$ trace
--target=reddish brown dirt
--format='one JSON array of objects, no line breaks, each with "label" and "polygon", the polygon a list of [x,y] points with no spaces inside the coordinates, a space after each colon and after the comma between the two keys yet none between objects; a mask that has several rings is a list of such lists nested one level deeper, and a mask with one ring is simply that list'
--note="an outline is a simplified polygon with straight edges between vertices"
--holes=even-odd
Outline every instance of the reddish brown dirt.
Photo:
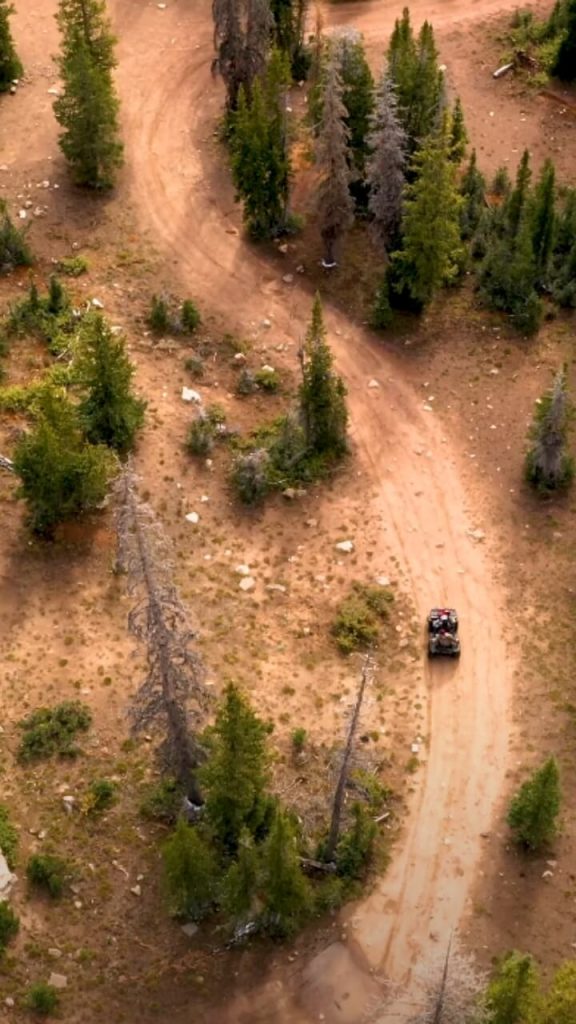
[{"label": "reddish brown dirt", "polygon": [[[57,48],[50,4],[22,7],[15,22],[29,78],[15,97],[3,100],[4,152],[0,182],[13,202],[45,177],[62,186],[49,192],[48,213],[33,226],[32,243],[47,258],[65,253],[77,239],[87,248],[108,311],[131,328],[140,381],[153,406],[139,468],[182,553],[181,584],[206,633],[220,629],[219,652],[205,640],[211,670],[225,674],[227,648],[262,642],[262,622],[268,623],[261,671],[251,684],[266,713],[276,716],[286,700],[278,690],[278,673],[294,673],[299,702],[291,724],[315,719],[309,673],[293,669],[292,648],[280,655],[285,612],[262,612],[263,592],[240,602],[229,578],[235,562],[248,561],[274,582],[282,571],[295,586],[290,623],[314,624],[318,591],[311,570],[334,573],[342,590],[352,571],[335,559],[333,542],[345,535],[356,539],[354,574],[372,566],[393,576],[413,600],[420,621],[433,602],[455,603],[463,621],[463,655],[459,667],[406,665],[401,685],[413,684],[424,710],[410,719],[427,739],[425,772],[414,788],[405,834],[384,880],[338,922],[339,941],[326,946],[302,968],[267,964],[260,986],[247,992],[242,956],[237,961],[237,983],[221,968],[223,989],[239,991],[216,1013],[218,1021],[305,1024],[322,1013],[329,1024],[355,1024],[380,1011],[388,976],[401,984],[472,912],[472,888],[510,767],[511,700],[516,654],[502,631],[509,614],[502,563],[525,509],[503,522],[508,487],[500,485],[489,456],[493,436],[514,436],[518,445],[525,430],[512,413],[512,395],[519,403],[542,388],[540,356],[534,356],[534,374],[515,394],[512,376],[487,378],[488,399],[475,370],[481,329],[450,305],[440,326],[424,323],[410,340],[419,349],[430,329],[430,347],[410,359],[386,349],[333,308],[326,310],[331,343],[348,387],[356,478],[332,487],[326,500],[312,494],[303,510],[271,508],[260,520],[230,520],[224,489],[189,466],[179,449],[188,416],[178,399],[183,370],[168,356],[136,340],[135,326],[145,297],[160,279],[193,295],[252,339],[255,349],[286,367],[309,317],[310,296],[305,286],[286,286],[277,265],[245,242],[215,127],[223,103],[221,86],[211,76],[210,4],[178,1],[164,9],[131,1],[115,6],[126,164],[117,193],[111,200],[80,199],[65,183],[47,91],[55,82],[48,58]],[[127,668],[122,599],[105,576],[111,550],[94,538],[83,608],[72,596],[72,586],[83,587],[87,553],[48,566],[32,552],[6,568],[2,605],[15,626],[11,659],[29,658],[32,637],[54,680],[69,645],[93,676],[91,695],[105,743],[118,743],[126,697],[138,682]],[[518,99],[516,84],[490,78],[500,55],[485,21],[503,10],[494,0],[473,6],[458,2],[412,5],[414,24],[427,16],[435,26],[451,86],[462,95],[473,141],[488,171],[505,160],[513,169],[524,146],[530,147],[538,164],[555,145],[560,176],[567,178],[573,165],[576,129],[559,107],[537,97]],[[190,1006],[192,983],[182,986],[172,969],[186,948],[153,918],[154,903],[139,914],[124,893],[101,913],[100,926],[120,936],[121,954],[99,963],[115,977],[108,997],[124,1020],[157,1021],[166,1013],[183,1022],[199,1015]],[[354,2],[325,12],[330,24],[353,24],[365,33],[376,66],[398,9]],[[131,930],[145,927],[166,957],[157,978],[145,977],[130,947]],[[182,513],[206,491],[215,507],[191,542],[181,528]],[[13,505],[1,507],[6,538],[21,543]],[[14,690],[9,707],[18,692],[31,701],[24,667],[9,680]],[[336,715],[323,709],[319,740],[342,724]],[[457,392],[467,375],[471,395],[481,392],[482,414]],[[198,551],[216,560],[212,578],[198,568]],[[110,1016],[96,1000],[88,1009],[94,1022]],[[442,350],[448,335],[459,356],[448,364]],[[309,538],[302,537],[302,517],[319,519]],[[343,673],[339,684],[350,694],[355,673]],[[102,682],[110,670],[118,681],[111,694]],[[54,692],[75,692],[73,674]],[[492,918],[483,940],[502,934]],[[479,526],[488,534],[483,544],[469,536]],[[503,458],[502,480],[518,472]],[[250,601],[252,632],[241,624]],[[86,1022],[81,1005],[66,1018]],[[525,574],[531,559],[518,539]],[[523,369],[526,357],[515,349],[512,356]],[[62,592],[63,574],[71,559],[66,593]],[[16,576],[22,579],[18,604],[14,600]],[[478,455],[478,471],[471,470],[470,454]],[[251,962],[250,980],[263,973]],[[80,648],[93,644],[93,658]],[[493,857],[507,857],[499,845]]]}]

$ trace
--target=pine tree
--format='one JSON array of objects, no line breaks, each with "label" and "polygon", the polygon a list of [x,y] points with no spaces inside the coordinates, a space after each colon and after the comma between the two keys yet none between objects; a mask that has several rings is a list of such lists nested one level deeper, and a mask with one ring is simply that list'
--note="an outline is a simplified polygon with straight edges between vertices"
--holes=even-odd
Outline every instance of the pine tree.
[{"label": "pine tree", "polygon": [[417,308],[422,308],[429,303],[438,288],[456,278],[463,253],[460,240],[459,220],[462,203],[455,181],[455,167],[450,158],[450,144],[449,121],[444,117],[441,129],[430,136],[413,159],[414,183],[406,186],[401,247],[392,257],[392,272],[393,288],[398,297],[407,299]]},{"label": "pine tree", "polygon": [[518,235],[524,220],[524,215],[529,202],[530,194],[530,182],[532,174],[530,167],[530,157],[527,149],[523,153],[516,177],[515,185],[506,202],[505,209],[505,220],[507,234],[510,240],[514,240]]},{"label": "pine tree", "polygon": [[370,860],[377,832],[377,826],[369,814],[365,805],[359,802],[355,802],[352,807],[352,825],[341,837],[336,850],[336,862],[338,873],[343,876],[350,878],[360,878]]},{"label": "pine tree", "polygon": [[256,79],[262,77],[266,69],[274,25],[274,20],[270,6],[270,0],[244,0],[246,8],[246,22],[245,37],[242,64],[242,84],[249,98],[251,94],[252,85]]},{"label": "pine tree", "polygon": [[11,32],[9,20],[14,9],[8,0],[0,0],[0,92],[9,91],[14,80],[22,77],[23,67],[16,52]]},{"label": "pine tree", "polygon": [[101,314],[92,314],[83,324],[80,339],[79,357],[75,364],[76,380],[87,393],[81,401],[78,409],[88,440],[95,444],[104,444],[124,455],[133,448],[136,435],[143,422],[146,403],[135,396],[132,390],[133,366],[127,356],[123,339],[114,335]]},{"label": "pine tree", "polygon": [[343,381],[334,373],[332,355],[327,343],[320,298],[316,295],[313,307],[312,317],[302,352],[302,383],[299,391],[300,407],[307,447],[311,454],[333,458],[340,458],[347,450],[346,432],[347,422],[347,413],[345,401],[346,390]]},{"label": "pine tree", "polygon": [[426,20],[420,31],[417,44],[416,61],[412,93],[407,111],[406,127],[412,151],[417,149],[434,129],[438,128],[444,101],[444,79],[438,63],[438,55],[432,26]]},{"label": "pine tree", "polygon": [[561,80],[567,82],[572,82],[576,80],[576,0],[567,0],[566,11],[566,34],[560,46],[556,60],[551,72]]},{"label": "pine tree", "polygon": [[118,113],[119,105],[112,78],[112,70],[115,65],[114,48],[115,41],[107,19],[103,0],[61,0],[57,19],[62,35],[62,49],[58,62],[64,86],[63,94],[55,101],[54,110],[56,118],[63,130],[59,138],[60,147],[71,166],[76,183],[96,189],[109,188],[114,184],[115,170],[122,165],[122,145],[119,139]]},{"label": "pine tree", "polygon": [[465,154],[466,148],[468,141],[468,136],[465,123],[463,110],[460,97],[457,97],[452,111],[451,132],[451,158],[456,164],[460,164]]},{"label": "pine tree", "polygon": [[211,907],[215,899],[217,889],[218,867],[214,854],[196,827],[189,826],[184,820],[180,818],[175,829],[162,848],[164,885],[172,913],[189,919],[200,920]]},{"label": "pine tree", "polygon": [[375,111],[371,119],[371,130],[367,140],[372,151],[367,163],[367,173],[370,192],[369,209],[372,216],[372,230],[377,243],[384,249],[388,249],[396,236],[401,222],[402,198],[405,181],[406,149],[406,135],[398,116],[395,90],[389,75],[384,71],[377,90]]},{"label": "pine tree", "polygon": [[530,432],[531,446],[527,454],[525,468],[527,480],[538,490],[546,492],[562,489],[568,486],[572,479],[574,470],[573,461],[568,452],[568,433],[570,422],[573,416],[573,408],[568,396],[566,386],[566,371],[564,367],[556,375],[552,389],[540,399]]},{"label": "pine tree", "polygon": [[462,238],[467,240],[473,237],[479,227],[486,209],[486,183],[484,177],[477,167],[476,149],[472,151],[468,166],[461,180],[460,191],[464,201],[460,213],[460,223]]},{"label": "pine tree", "polygon": [[333,55],[328,66],[323,97],[322,115],[317,146],[317,160],[321,177],[318,189],[317,204],[321,236],[325,245],[324,266],[335,267],[335,247],[340,238],[353,222],[354,206],[349,189],[350,174],[347,161],[347,149],[349,134],[346,125],[347,112],[342,100],[342,83]]},{"label": "pine tree", "polygon": [[249,831],[245,828],[241,833],[239,839],[237,860],[229,867],[223,882],[221,900],[224,909],[229,917],[233,919],[235,924],[240,924],[250,919],[255,912],[260,873],[260,856]]},{"label": "pine tree", "polygon": [[507,821],[514,834],[516,841],[533,850],[540,850],[553,840],[557,832],[556,821],[560,810],[561,794],[558,764],[554,758],[549,758],[520,788],[510,805]]},{"label": "pine tree", "polygon": [[539,281],[542,285],[547,282],[554,245],[556,224],[555,205],[556,201],[555,170],[553,163],[547,159],[542,169],[535,191],[532,215],[532,238],[536,272]]},{"label": "pine tree", "polygon": [[393,315],[390,300],[390,287],[388,275],[386,272],[382,278],[377,288],[370,316],[370,326],[376,330],[384,330],[390,326],[393,319]]},{"label": "pine tree", "polygon": [[576,961],[567,961],[556,972],[549,990],[546,996],[539,1024],[573,1024],[576,1019]]},{"label": "pine tree", "polygon": [[534,334],[539,328],[543,312],[542,303],[535,290],[537,277],[532,240],[531,223],[526,211],[522,218],[515,237],[493,238],[480,272],[479,283],[479,291],[482,298],[491,308],[508,313],[513,324],[518,330],[527,335]]},{"label": "pine tree", "polygon": [[396,19],[387,54],[388,66],[388,74],[394,86],[397,96],[400,116],[406,128],[407,115],[412,101],[417,63],[417,54],[415,41],[408,8],[403,8],[402,19]]},{"label": "pine tree", "polygon": [[217,55],[214,61],[213,68],[219,72],[225,84],[227,100],[227,110],[229,114],[237,109],[240,88],[243,83],[243,69],[244,35],[242,23],[242,13],[243,5],[242,0],[213,0],[212,9],[214,28],[214,45]]},{"label": "pine tree", "polygon": [[485,998],[487,1013],[487,1024],[530,1024],[534,1020],[539,1007],[539,982],[536,967],[531,956],[512,951],[500,964],[494,977],[488,986]]},{"label": "pine tree", "polygon": [[265,915],[268,931],[280,936],[289,936],[299,927],[312,907],[312,896],[309,884],[300,867],[294,830],[287,816],[278,810],[275,816],[265,847],[263,861],[264,875],[262,887],[266,905]]},{"label": "pine tree", "polygon": [[333,45],[333,55],[342,83],[342,101],[346,111],[345,123],[348,131],[348,146],[351,174],[354,180],[364,178],[366,161],[370,151],[368,136],[370,122],[374,107],[374,81],[365,54],[362,36],[357,31],[348,31],[337,37]]},{"label": "pine tree", "polygon": [[201,782],[206,789],[205,814],[217,837],[224,847],[232,852],[236,851],[242,830],[247,828],[253,836],[258,834],[265,824],[271,806],[265,792],[268,780],[268,757],[266,747],[267,727],[254,712],[246,699],[235,685],[231,683],[226,687],[223,700],[218,710],[215,724],[209,734],[209,756],[200,773]]},{"label": "pine tree", "polygon": [[49,537],[58,523],[71,519],[100,504],[104,498],[116,463],[113,457],[104,447],[89,445],[84,437],[77,411],[66,398],[52,391],[47,391],[39,399],[35,427],[17,443],[13,459],[14,469],[21,482],[18,494],[27,501],[30,525],[33,531]]},{"label": "pine tree", "polygon": [[293,78],[297,81],[303,80],[307,74],[310,62],[310,57],[304,44],[304,33],[306,17],[308,6],[308,0],[271,0],[271,11],[274,21],[274,43],[288,57]]},{"label": "pine tree", "polygon": [[240,90],[237,108],[232,120],[231,161],[233,178],[238,198],[242,200],[244,217],[251,237],[258,239],[271,238],[282,232],[286,224],[291,171],[287,142],[285,103],[285,91],[290,76],[286,58],[278,51],[273,51],[264,79],[253,82],[251,102],[248,102],[243,85]]}]

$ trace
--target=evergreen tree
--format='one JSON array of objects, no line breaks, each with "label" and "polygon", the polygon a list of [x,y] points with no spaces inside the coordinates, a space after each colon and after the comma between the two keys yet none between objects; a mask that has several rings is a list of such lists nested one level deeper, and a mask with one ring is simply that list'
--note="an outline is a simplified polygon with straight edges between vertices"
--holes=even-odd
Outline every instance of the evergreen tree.
[{"label": "evergreen tree", "polygon": [[312,454],[332,458],[341,457],[347,450],[346,434],[347,414],[345,399],[346,391],[343,381],[334,373],[332,355],[327,342],[320,299],[317,295],[314,302],[311,321],[303,348],[302,355],[303,380],[299,391],[300,407],[307,447]]},{"label": "evergreen tree", "polygon": [[240,88],[243,83],[243,67],[244,35],[242,21],[242,0],[213,0],[212,9],[214,28],[214,45],[217,55],[214,61],[213,67],[218,70],[225,84],[227,100],[227,110],[229,114],[237,109]]},{"label": "evergreen tree", "polygon": [[371,130],[367,140],[372,151],[367,163],[367,173],[370,192],[369,209],[372,216],[372,231],[377,242],[383,250],[389,248],[399,229],[401,218],[403,188],[405,183],[406,145],[406,135],[398,117],[395,89],[389,75],[384,71],[377,90],[375,111],[371,119]]},{"label": "evergreen tree", "polygon": [[111,33],[103,0],[61,0],[57,19],[62,35],[62,49],[58,62],[64,86],[63,94],[54,102],[55,117],[63,129],[59,139],[61,149],[71,166],[76,183],[96,189],[107,188],[113,186],[115,171],[122,163],[122,145],[119,139],[118,115],[119,105],[112,78],[112,70],[115,65],[114,48],[115,40]]},{"label": "evergreen tree", "polygon": [[412,95],[408,109],[406,126],[412,150],[421,145],[429,133],[438,127],[444,101],[444,84],[443,73],[439,70],[438,55],[432,26],[426,20],[419,33]]},{"label": "evergreen tree", "polygon": [[460,164],[465,154],[468,138],[461,101],[457,96],[452,113],[451,130],[451,158],[456,164]]},{"label": "evergreen tree", "polygon": [[298,928],[312,908],[312,894],[309,884],[300,867],[294,830],[287,816],[282,811],[277,811],[264,849],[263,866],[264,870],[263,891],[266,905],[265,920],[269,931],[280,936],[288,936]]},{"label": "evergreen tree", "polygon": [[73,518],[100,504],[104,498],[116,462],[104,447],[89,445],[84,437],[77,411],[66,398],[51,391],[46,391],[39,400],[36,423],[32,431],[24,436],[17,444],[13,459],[14,469],[21,482],[18,494],[27,501],[30,526],[36,533],[51,536],[57,523]]},{"label": "evergreen tree", "polygon": [[229,868],[223,882],[221,901],[224,909],[229,917],[233,919],[235,924],[240,924],[250,919],[256,910],[257,889],[259,884],[260,870],[260,856],[249,831],[245,828],[240,834],[237,859]]},{"label": "evergreen tree", "polygon": [[388,274],[385,272],[377,288],[370,316],[370,326],[376,330],[384,330],[389,327],[392,322],[393,316],[390,300],[390,287]]},{"label": "evergreen tree", "polygon": [[190,919],[200,920],[211,907],[215,899],[217,887],[218,867],[214,854],[196,827],[189,826],[184,820],[180,818],[175,829],[162,848],[164,885],[172,913]]},{"label": "evergreen tree", "polygon": [[242,64],[242,84],[249,98],[251,94],[252,85],[256,79],[261,78],[266,70],[267,60],[270,49],[274,26],[274,20],[270,6],[270,0],[244,0],[246,8],[246,22],[245,37]]},{"label": "evergreen tree", "polygon": [[251,101],[248,102],[243,85],[240,90],[237,109],[233,118],[233,133],[231,143],[231,161],[233,178],[238,198],[243,201],[244,218],[251,236],[256,239],[271,238],[282,232],[286,224],[291,172],[287,143],[285,116],[285,90],[290,76],[286,57],[274,50],[264,79],[253,83]]},{"label": "evergreen tree", "polygon": [[473,237],[479,227],[486,209],[486,183],[484,177],[477,167],[476,149],[472,151],[468,166],[461,180],[460,191],[464,201],[460,213],[460,223],[462,238],[467,240]]},{"label": "evergreen tree", "polygon": [[500,964],[494,977],[488,986],[485,999],[487,1011],[487,1024],[536,1024],[535,1018],[539,1005],[539,984],[537,971],[533,959],[528,955],[512,952]]},{"label": "evergreen tree", "polygon": [[566,372],[564,367],[557,374],[552,389],[542,398],[537,406],[533,424],[530,431],[531,446],[526,457],[526,479],[540,491],[547,492],[564,488],[571,482],[574,470],[573,461],[568,452],[568,433],[570,422],[573,416],[573,409],[567,393],[566,384]]},{"label": "evergreen tree", "polygon": [[556,972],[549,990],[546,996],[539,1024],[573,1024],[576,1019],[576,961],[567,961]]},{"label": "evergreen tree", "polygon": [[552,73],[564,82],[572,82],[576,80],[576,0],[567,0],[566,11],[566,34],[560,46],[556,60],[552,69]]},{"label": "evergreen tree", "polygon": [[493,238],[480,272],[479,289],[481,297],[491,308],[508,313],[515,327],[524,334],[529,335],[535,333],[539,328],[543,312],[542,303],[536,292],[535,287],[537,278],[532,239],[531,224],[526,213],[522,219],[516,237]]},{"label": "evergreen tree", "polygon": [[552,286],[552,292],[554,299],[558,302],[560,306],[568,308],[576,308],[576,237],[571,249],[567,255],[558,260],[556,268],[553,275]]},{"label": "evergreen tree", "polygon": [[520,788],[510,805],[507,821],[514,834],[517,841],[530,849],[539,850],[548,844],[556,834],[556,822],[560,809],[561,794],[558,764],[554,758],[549,758]]},{"label": "evergreen tree", "polygon": [[336,862],[338,873],[343,876],[356,879],[361,877],[370,859],[378,829],[376,824],[370,816],[365,805],[356,801],[352,807],[352,825],[340,838],[336,851]]},{"label": "evergreen tree", "polygon": [[532,214],[532,237],[536,274],[541,285],[547,281],[553,249],[556,223],[555,206],[556,199],[555,178],[555,168],[551,161],[547,160],[543,166],[535,192]]},{"label": "evergreen tree", "polygon": [[9,20],[14,9],[8,0],[0,0],[0,92],[9,91],[14,80],[22,77],[23,67],[17,55],[12,37]]},{"label": "evergreen tree", "polygon": [[254,712],[235,684],[229,683],[217,713],[215,724],[209,733],[209,756],[200,773],[200,779],[207,792],[205,808],[206,817],[219,841],[232,852],[236,850],[242,832],[246,827],[254,837],[265,825],[271,804],[265,793],[268,780],[268,757],[266,747],[267,727]]},{"label": "evergreen tree", "polygon": [[507,235],[511,241],[515,239],[519,233],[524,220],[524,215],[529,202],[530,192],[530,182],[532,174],[530,167],[530,159],[528,150],[524,150],[516,177],[515,185],[508,198],[505,207],[505,219]]},{"label": "evergreen tree", "polygon": [[79,357],[75,367],[77,380],[87,393],[80,403],[78,411],[85,428],[86,436],[91,443],[104,444],[124,454],[133,448],[136,434],[143,422],[146,403],[133,395],[132,384],[134,368],[126,354],[123,339],[114,335],[101,314],[92,314],[85,322],[81,331]]},{"label": "evergreen tree", "polygon": [[428,304],[439,287],[455,279],[463,253],[460,241],[459,217],[462,204],[455,181],[455,167],[450,158],[450,143],[449,121],[445,116],[441,128],[430,136],[413,159],[414,183],[406,186],[401,247],[392,257],[392,274],[393,288],[398,297],[409,300],[417,309]]},{"label": "evergreen tree", "polygon": [[567,192],[562,208],[557,218],[557,227],[554,251],[557,255],[564,255],[570,252],[576,239],[576,189],[572,188],[567,190]]},{"label": "evergreen tree", "polygon": [[416,46],[408,8],[403,8],[402,19],[396,19],[387,54],[388,66],[388,74],[394,86],[398,100],[399,110],[402,121],[406,127],[407,114],[411,104],[416,74],[417,56]]},{"label": "evergreen tree", "polygon": [[342,83],[342,101],[346,111],[345,123],[347,128],[349,157],[352,179],[364,179],[366,160],[370,151],[368,140],[370,122],[374,107],[374,81],[365,54],[362,36],[357,31],[349,31],[337,37],[334,43],[334,57]]},{"label": "evergreen tree", "polygon": [[323,107],[317,149],[317,160],[321,177],[318,190],[317,205],[321,236],[325,246],[324,263],[327,267],[335,267],[335,245],[353,221],[354,205],[349,189],[350,175],[347,160],[347,149],[349,134],[346,125],[347,112],[342,100],[342,83],[334,56],[332,56],[328,67],[323,97]]},{"label": "evergreen tree", "polygon": [[271,11],[274,21],[274,40],[276,47],[288,57],[293,78],[297,81],[305,79],[309,69],[310,57],[304,43],[304,33],[306,17],[308,6],[308,0],[271,0]]}]

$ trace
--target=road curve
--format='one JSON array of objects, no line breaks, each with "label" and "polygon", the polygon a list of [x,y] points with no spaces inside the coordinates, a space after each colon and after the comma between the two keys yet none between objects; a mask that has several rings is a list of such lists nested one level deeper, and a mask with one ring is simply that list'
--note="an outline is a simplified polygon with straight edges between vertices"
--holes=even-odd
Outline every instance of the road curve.
[{"label": "road curve", "polygon": [[[338,368],[347,381],[353,438],[360,463],[377,490],[377,505],[386,525],[382,551],[398,558],[422,617],[435,601],[449,601],[459,608],[463,625],[463,654],[457,670],[447,665],[425,666],[430,693],[428,758],[393,865],[374,891],[348,913],[347,943],[336,943],[287,981],[271,977],[258,991],[242,995],[218,1017],[229,1024],[270,1020],[282,1024],[307,1024],[322,1011],[328,1024],[358,1024],[369,1019],[401,1019],[402,1009],[381,1012],[381,977],[388,976],[405,985],[415,964],[437,948],[461,919],[480,854],[480,833],[489,828],[506,768],[512,671],[500,630],[500,595],[492,581],[489,552],[468,536],[475,523],[460,476],[458,445],[444,433],[435,414],[423,408],[421,395],[402,382],[395,367],[369,337],[335,311],[327,309],[327,322]],[[209,308],[229,312],[240,323],[272,315],[277,341],[299,338],[309,316],[309,297],[296,288],[285,290],[265,260],[229,228],[238,220],[226,174],[218,164],[224,158],[211,137],[222,105],[222,89],[209,73],[212,56],[210,6],[207,0],[177,0],[164,9],[132,0],[116,5],[115,18],[120,39],[118,72],[127,154],[127,188],[143,229],[173,265],[175,276]],[[371,2],[339,5],[328,15],[332,23],[352,22],[383,45],[402,5],[387,7]],[[485,0],[472,6],[457,0],[430,6],[418,0],[410,6],[415,24],[427,17],[436,25],[462,23],[502,9],[501,1]],[[386,383],[376,399],[368,400],[366,384],[372,376]]]}]

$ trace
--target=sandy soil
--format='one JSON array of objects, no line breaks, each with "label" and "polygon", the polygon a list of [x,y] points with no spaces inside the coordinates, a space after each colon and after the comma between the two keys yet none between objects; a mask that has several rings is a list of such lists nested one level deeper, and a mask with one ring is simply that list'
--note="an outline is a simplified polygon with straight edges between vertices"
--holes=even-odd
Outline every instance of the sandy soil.
[{"label": "sandy soil", "polygon": [[[187,598],[206,631],[217,628],[240,648],[249,630],[237,625],[246,609],[231,592],[230,573],[235,561],[250,561],[271,582],[285,574],[302,601],[299,626],[314,624],[318,572],[335,572],[342,589],[352,570],[335,562],[333,542],[351,534],[357,546],[353,570],[390,572],[410,596],[420,621],[433,603],[451,602],[462,618],[463,652],[460,666],[404,664],[403,685],[412,675],[423,718],[411,720],[428,740],[425,770],[413,793],[405,832],[385,879],[336,923],[335,940],[297,969],[282,960],[248,993],[243,978],[226,981],[226,990],[239,989],[216,1014],[229,1024],[251,1021],[304,1024],[323,1015],[328,1024],[355,1024],[368,1019],[401,1019],[402,1006],[383,1010],[388,979],[405,986],[416,964],[435,955],[471,911],[472,885],[511,764],[511,705],[516,656],[503,634],[507,597],[501,576],[494,480],[470,471],[469,441],[480,430],[484,447],[489,446],[491,425],[472,414],[469,438],[464,434],[461,410],[450,412],[441,358],[436,388],[427,366],[385,349],[333,307],[325,313],[338,367],[348,383],[356,478],[333,486],[308,540],[302,537],[302,517],[318,516],[316,494],[307,497],[305,509],[270,510],[261,521],[238,520],[224,558],[217,535],[231,529],[212,518],[208,532],[195,534],[192,549],[180,526],[184,506],[205,491],[227,516],[225,493],[186,463],[179,448],[188,413],[177,403],[182,367],[137,339],[135,327],[144,289],[152,290],[159,259],[164,281],[192,295],[250,337],[255,350],[293,373],[294,353],[309,316],[310,294],[306,277],[287,287],[278,268],[264,253],[246,244],[216,131],[223,90],[211,76],[210,4],[169,3],[167,9],[132,1],[114,7],[127,164],[114,199],[80,203],[65,183],[47,91],[56,81],[48,59],[57,46],[50,3],[22,6],[16,19],[29,79],[16,96],[3,101],[3,157],[8,167],[0,179],[12,201],[47,176],[63,187],[49,190],[48,211],[34,228],[33,240],[48,259],[80,237],[95,264],[108,267],[100,285],[109,311],[131,327],[141,386],[152,399],[153,422],[146,435],[140,469],[184,554],[180,575]],[[524,145],[531,147],[537,163],[555,145],[560,175],[569,175],[576,128],[558,106],[536,97],[518,102],[515,83],[490,79],[495,43],[482,45],[502,4],[484,0],[472,6],[458,2],[411,5],[415,25],[427,16],[435,26],[451,84],[462,96],[473,140],[488,170],[507,160],[513,168]],[[107,636],[117,643],[87,661],[97,677],[91,695],[100,712],[105,745],[121,729],[126,696],[137,682],[123,661],[127,647],[119,625],[125,609],[104,578],[112,539],[107,535],[94,538],[90,552],[102,569],[98,586],[84,595],[82,606],[70,595],[83,584],[81,563],[70,570],[67,603],[61,593],[63,564],[41,565],[32,554],[18,566],[22,582],[19,604],[14,603],[14,565],[7,565],[0,599],[14,625],[26,611],[29,629],[55,674],[72,636],[96,647]],[[266,616],[270,622],[261,676],[252,683],[265,711],[274,715],[285,701],[269,685],[277,670],[293,672],[291,648],[282,659],[283,607],[257,618],[265,594],[260,589],[254,599],[253,630]],[[327,24],[355,24],[367,37],[376,64],[400,7],[355,2],[327,10]],[[309,672],[295,671],[299,703],[291,724],[313,714]],[[341,725],[341,715],[323,710],[319,740]],[[174,1020],[200,1019],[174,992]],[[41,630],[45,597],[29,598],[45,583],[53,625]],[[0,508],[7,537],[18,536],[12,506]],[[211,581],[198,570],[197,553],[216,561]],[[144,1003],[138,1008],[138,1021],[157,1020],[157,1010]],[[24,666],[11,681],[30,699]],[[225,675],[226,665],[212,648],[210,669]],[[351,694],[355,674],[343,672],[338,685]],[[119,681],[110,697],[102,682],[111,671]],[[470,532],[489,525],[487,540],[479,544]],[[55,635],[64,618],[76,608],[77,620]],[[198,583],[213,604],[196,602]],[[117,258],[106,263],[103,253],[116,248]],[[182,480],[186,498],[174,490]]]}]

